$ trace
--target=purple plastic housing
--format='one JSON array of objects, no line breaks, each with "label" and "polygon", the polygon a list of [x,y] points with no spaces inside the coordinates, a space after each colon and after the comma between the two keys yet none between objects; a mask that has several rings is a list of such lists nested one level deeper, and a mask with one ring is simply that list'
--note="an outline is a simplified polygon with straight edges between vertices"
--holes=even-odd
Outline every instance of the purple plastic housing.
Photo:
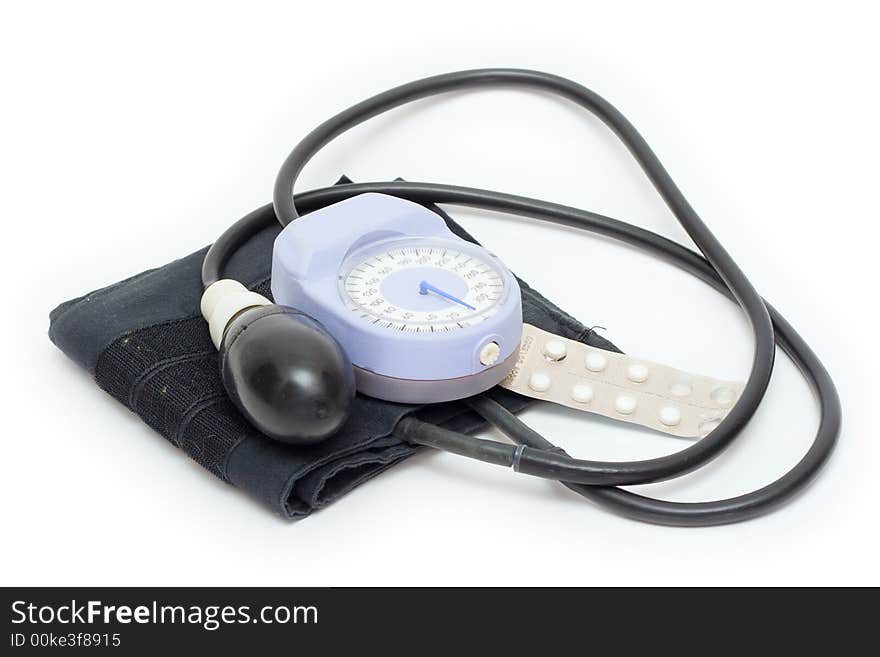
[{"label": "purple plastic housing", "polygon": [[[522,332],[521,295],[516,279],[496,257],[484,249],[454,235],[438,215],[415,203],[387,195],[370,193],[356,196],[301,217],[284,228],[274,242],[271,287],[275,302],[296,308],[320,321],[343,347],[354,365],[358,389],[365,394],[393,401],[416,403],[438,402],[466,397],[491,387],[505,378],[515,364]],[[349,255],[374,243],[394,239],[419,237],[448,241],[461,252],[478,254],[483,260],[490,261],[503,280],[504,293],[495,310],[487,319],[461,329],[432,333],[395,330],[374,324],[349,307],[340,290],[342,267]],[[487,366],[480,362],[481,349],[490,341],[498,344],[500,351],[496,362]]]}]

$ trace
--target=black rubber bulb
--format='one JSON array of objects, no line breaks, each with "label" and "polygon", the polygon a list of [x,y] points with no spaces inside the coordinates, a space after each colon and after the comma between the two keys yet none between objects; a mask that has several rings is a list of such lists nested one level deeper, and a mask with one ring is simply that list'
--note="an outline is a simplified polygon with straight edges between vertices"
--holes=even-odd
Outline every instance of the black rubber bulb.
[{"label": "black rubber bulb", "polygon": [[300,446],[314,444],[336,433],[348,417],[355,392],[354,374],[351,362],[337,341],[314,319],[292,308],[278,305],[271,305],[244,310],[232,321],[226,330],[220,351],[221,377],[230,398],[249,421],[264,434],[283,443]]}]

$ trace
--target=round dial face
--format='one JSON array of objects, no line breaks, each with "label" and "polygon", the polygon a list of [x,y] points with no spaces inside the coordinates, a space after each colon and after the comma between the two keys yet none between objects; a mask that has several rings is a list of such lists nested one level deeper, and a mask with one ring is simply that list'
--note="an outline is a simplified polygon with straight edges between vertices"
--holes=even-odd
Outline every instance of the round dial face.
[{"label": "round dial face", "polygon": [[411,238],[379,242],[355,252],[345,261],[339,275],[340,292],[348,307],[366,321],[384,329],[422,333],[457,331],[480,323],[495,314],[505,299],[507,292],[503,267],[495,257],[482,248],[466,243],[428,238]]}]

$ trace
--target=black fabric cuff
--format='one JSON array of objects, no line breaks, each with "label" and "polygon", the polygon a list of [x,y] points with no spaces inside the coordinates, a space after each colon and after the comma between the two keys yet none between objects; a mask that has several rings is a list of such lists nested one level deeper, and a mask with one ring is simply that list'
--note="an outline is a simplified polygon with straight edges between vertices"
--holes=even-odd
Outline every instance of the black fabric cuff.
[{"label": "black fabric cuff", "polygon": [[[145,422],[217,476],[238,487],[287,518],[298,518],[326,505],[417,450],[391,435],[396,423],[408,413],[457,431],[474,432],[482,426],[482,420],[459,402],[418,407],[387,402],[358,395],[350,419],[338,434],[318,445],[299,449],[277,443],[254,431],[227,398],[220,379],[217,355],[198,307],[202,291],[200,269],[207,249],[64,303],[51,313],[49,337],[64,353],[94,375],[97,384],[141,417]],[[520,280],[524,321],[556,334],[609,350],[615,346],[564,312]],[[269,297],[272,244],[281,226],[270,226],[240,247],[229,263],[225,274]],[[497,387],[492,395],[516,413],[532,401]],[[430,205],[460,237],[477,242],[442,210]]]}]

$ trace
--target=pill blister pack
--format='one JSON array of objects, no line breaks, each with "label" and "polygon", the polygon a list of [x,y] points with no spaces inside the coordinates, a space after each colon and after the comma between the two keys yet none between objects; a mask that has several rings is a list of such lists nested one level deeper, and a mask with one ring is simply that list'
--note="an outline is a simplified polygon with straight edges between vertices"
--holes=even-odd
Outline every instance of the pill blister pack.
[{"label": "pill blister pack", "polygon": [[518,360],[512,372],[500,385],[521,394],[643,426],[680,437],[697,438],[706,436],[717,426],[738,400],[743,388],[743,383],[720,380],[684,371],[644,359],[596,348],[552,334],[525,323]]}]

